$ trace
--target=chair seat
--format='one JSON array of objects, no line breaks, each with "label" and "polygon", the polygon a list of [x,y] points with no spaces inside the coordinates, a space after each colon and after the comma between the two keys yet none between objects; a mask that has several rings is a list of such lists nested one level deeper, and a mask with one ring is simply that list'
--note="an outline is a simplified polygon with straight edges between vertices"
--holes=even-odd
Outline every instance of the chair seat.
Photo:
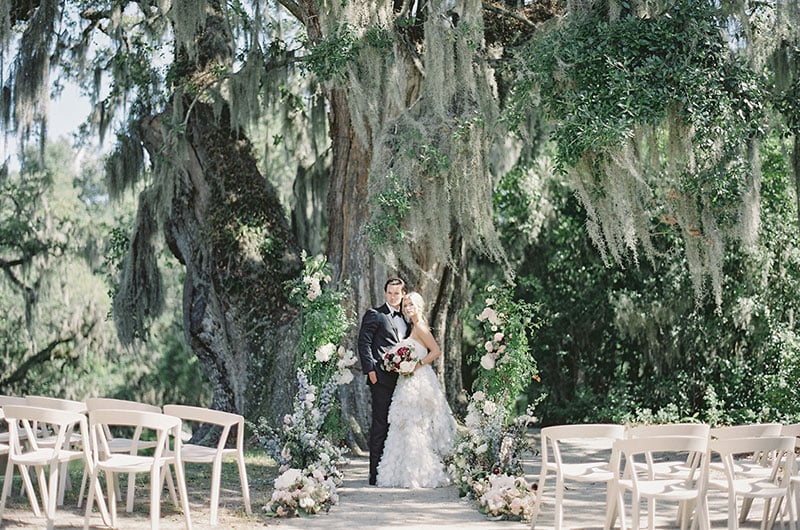
[{"label": "chair seat", "polygon": [[[742,479],[735,479],[733,482],[734,489],[737,495],[746,497],[759,498],[769,498],[778,497],[786,493],[786,486],[777,485],[772,482],[758,478],[744,478]],[[715,479],[707,481],[709,489],[728,490],[728,481]]]},{"label": "chair seat", "polygon": [[[194,444],[186,444],[182,446],[182,452],[181,457],[184,462],[201,463],[209,463],[213,462],[217,455],[217,447],[212,447],[202,446]],[[222,450],[222,456],[236,455],[238,451],[234,448]]]},{"label": "chair seat", "polygon": [[576,481],[585,482],[608,481],[614,478],[607,462],[593,462],[591,463],[569,464],[562,464],[561,468],[561,472],[564,477]]},{"label": "chair seat", "polygon": [[[119,453],[130,452],[133,444],[132,440],[128,438],[113,438],[108,441],[109,450],[113,453]],[[153,448],[157,445],[155,441],[145,441],[139,440],[136,447],[140,450]]]},{"label": "chair seat", "polygon": [[[677,501],[688,500],[693,499],[697,497],[697,489],[693,487],[687,487],[686,481],[677,479],[649,480],[640,480],[637,481],[638,490],[643,497],[654,497],[662,499]],[[633,484],[631,480],[621,479],[617,483],[628,490],[633,489]]]},{"label": "chair seat", "polygon": [[[115,453],[105,460],[101,460],[97,462],[98,467],[103,470],[117,473],[140,472],[149,471],[153,464],[153,458],[149,456],[145,456]],[[175,459],[171,457],[161,457],[160,462],[162,467],[171,462]]]},{"label": "chair seat", "polygon": [[[688,466],[685,461],[667,461],[663,462],[655,462],[652,467],[652,469],[656,477],[668,477],[682,480],[686,480],[690,478],[695,479],[699,474],[699,469]],[[641,463],[637,464],[637,466],[643,469],[647,469],[647,464]]]},{"label": "chair seat", "polygon": [[42,448],[35,451],[31,451],[21,454],[12,455],[13,462],[20,465],[41,465],[42,463],[53,459],[56,455],[58,460],[63,461],[78,459],[83,457],[82,451],[60,450],[57,455],[53,448]]}]

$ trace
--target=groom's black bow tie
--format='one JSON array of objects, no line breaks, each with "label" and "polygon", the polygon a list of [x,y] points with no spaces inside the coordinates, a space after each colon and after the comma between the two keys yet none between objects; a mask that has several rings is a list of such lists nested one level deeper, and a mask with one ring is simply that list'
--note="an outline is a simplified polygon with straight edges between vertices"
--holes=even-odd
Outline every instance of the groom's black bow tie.
[{"label": "groom's black bow tie", "polygon": [[392,318],[396,316],[402,318],[402,316],[401,312],[397,311],[391,311],[390,313],[390,317],[392,317]]}]

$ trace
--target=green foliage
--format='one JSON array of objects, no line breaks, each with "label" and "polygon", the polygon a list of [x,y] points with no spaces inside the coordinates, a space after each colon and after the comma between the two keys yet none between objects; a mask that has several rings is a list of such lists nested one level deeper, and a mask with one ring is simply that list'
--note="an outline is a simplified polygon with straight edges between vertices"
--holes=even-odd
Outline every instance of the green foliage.
[{"label": "green foliage", "polygon": [[300,306],[301,334],[295,357],[295,367],[306,374],[311,384],[320,385],[331,379],[338,369],[337,364],[344,357],[346,352],[338,346],[346,336],[354,324],[354,319],[349,316],[346,307],[346,301],[349,295],[348,288],[338,290],[328,287],[331,281],[329,266],[323,255],[311,258],[302,253],[302,258],[304,267],[301,277],[286,283],[290,301]]},{"label": "green foliage", "polygon": [[[327,35],[318,43],[311,48],[306,62],[308,69],[312,72],[322,81],[330,81],[343,76],[349,63],[353,60],[359,50],[359,41],[353,29],[348,24],[342,24]],[[372,33],[371,40],[376,36]]]},{"label": "green foliage", "polygon": [[509,412],[513,411],[519,396],[526,391],[532,379],[538,379],[535,359],[531,356],[528,341],[528,335],[533,333],[538,326],[535,306],[522,300],[515,299],[512,285],[498,287],[491,283],[485,289],[483,310],[477,317],[481,331],[478,351],[469,359],[480,366],[472,389],[482,391],[501,407]]},{"label": "green foliage", "polygon": [[373,203],[375,207],[371,215],[371,219],[364,224],[363,231],[367,236],[371,245],[375,248],[400,241],[404,239],[403,222],[417,200],[414,192],[401,182],[397,176],[392,173],[387,176],[388,188],[374,196]]},{"label": "green foliage", "polygon": [[555,209],[537,242],[529,248],[519,272],[519,293],[524,299],[537,301],[543,323],[531,347],[541,374],[542,384],[531,388],[531,399],[547,394],[537,410],[544,424],[592,421],[641,422],[700,420],[715,424],[760,421],[797,421],[798,400],[796,386],[800,369],[798,338],[793,319],[799,309],[795,294],[800,286],[800,254],[794,224],[785,221],[794,214],[795,193],[781,142],[773,138],[762,147],[762,226],[758,245],[729,251],[724,264],[725,297],[719,310],[712,305],[696,305],[691,298],[691,281],[684,261],[665,251],[663,261],[626,270],[605,267],[585,234],[585,213],[568,190],[554,183],[549,196]]},{"label": "green foliage", "polygon": [[602,154],[618,147],[623,139],[630,135],[634,125],[655,126],[663,123],[671,110],[689,125],[695,127],[703,150],[722,139],[732,137],[739,138],[751,136],[759,129],[764,97],[755,76],[734,59],[721,35],[717,11],[706,2],[682,0],[670,4],[661,16],[642,18],[629,15],[610,23],[597,15],[569,21],[564,27],[532,41],[527,48],[520,51],[515,67],[519,69],[521,80],[512,88],[506,120],[513,126],[520,125],[527,107],[540,104],[555,122],[554,136],[557,164],[573,167],[587,153]]}]

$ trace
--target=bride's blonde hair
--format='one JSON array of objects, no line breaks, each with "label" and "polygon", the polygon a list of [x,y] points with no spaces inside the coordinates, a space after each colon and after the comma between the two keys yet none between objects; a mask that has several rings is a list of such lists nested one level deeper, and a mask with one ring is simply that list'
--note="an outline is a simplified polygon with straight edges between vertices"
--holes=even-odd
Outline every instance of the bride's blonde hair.
[{"label": "bride's blonde hair", "polygon": [[416,309],[420,324],[424,329],[429,329],[429,325],[425,316],[425,302],[421,295],[415,291],[407,293],[405,297],[411,299]]}]

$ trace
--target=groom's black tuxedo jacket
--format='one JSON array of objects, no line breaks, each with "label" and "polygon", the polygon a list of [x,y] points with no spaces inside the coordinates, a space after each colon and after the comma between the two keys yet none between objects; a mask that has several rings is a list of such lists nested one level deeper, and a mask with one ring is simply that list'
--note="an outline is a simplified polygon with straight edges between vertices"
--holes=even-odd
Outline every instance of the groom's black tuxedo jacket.
[{"label": "groom's black tuxedo jacket", "polygon": [[405,338],[396,327],[390,315],[390,309],[386,303],[379,307],[367,310],[362,320],[358,338],[358,353],[364,375],[373,370],[377,373],[378,383],[394,387],[399,374],[385,371],[383,365],[383,355],[394,347],[401,339]]}]

